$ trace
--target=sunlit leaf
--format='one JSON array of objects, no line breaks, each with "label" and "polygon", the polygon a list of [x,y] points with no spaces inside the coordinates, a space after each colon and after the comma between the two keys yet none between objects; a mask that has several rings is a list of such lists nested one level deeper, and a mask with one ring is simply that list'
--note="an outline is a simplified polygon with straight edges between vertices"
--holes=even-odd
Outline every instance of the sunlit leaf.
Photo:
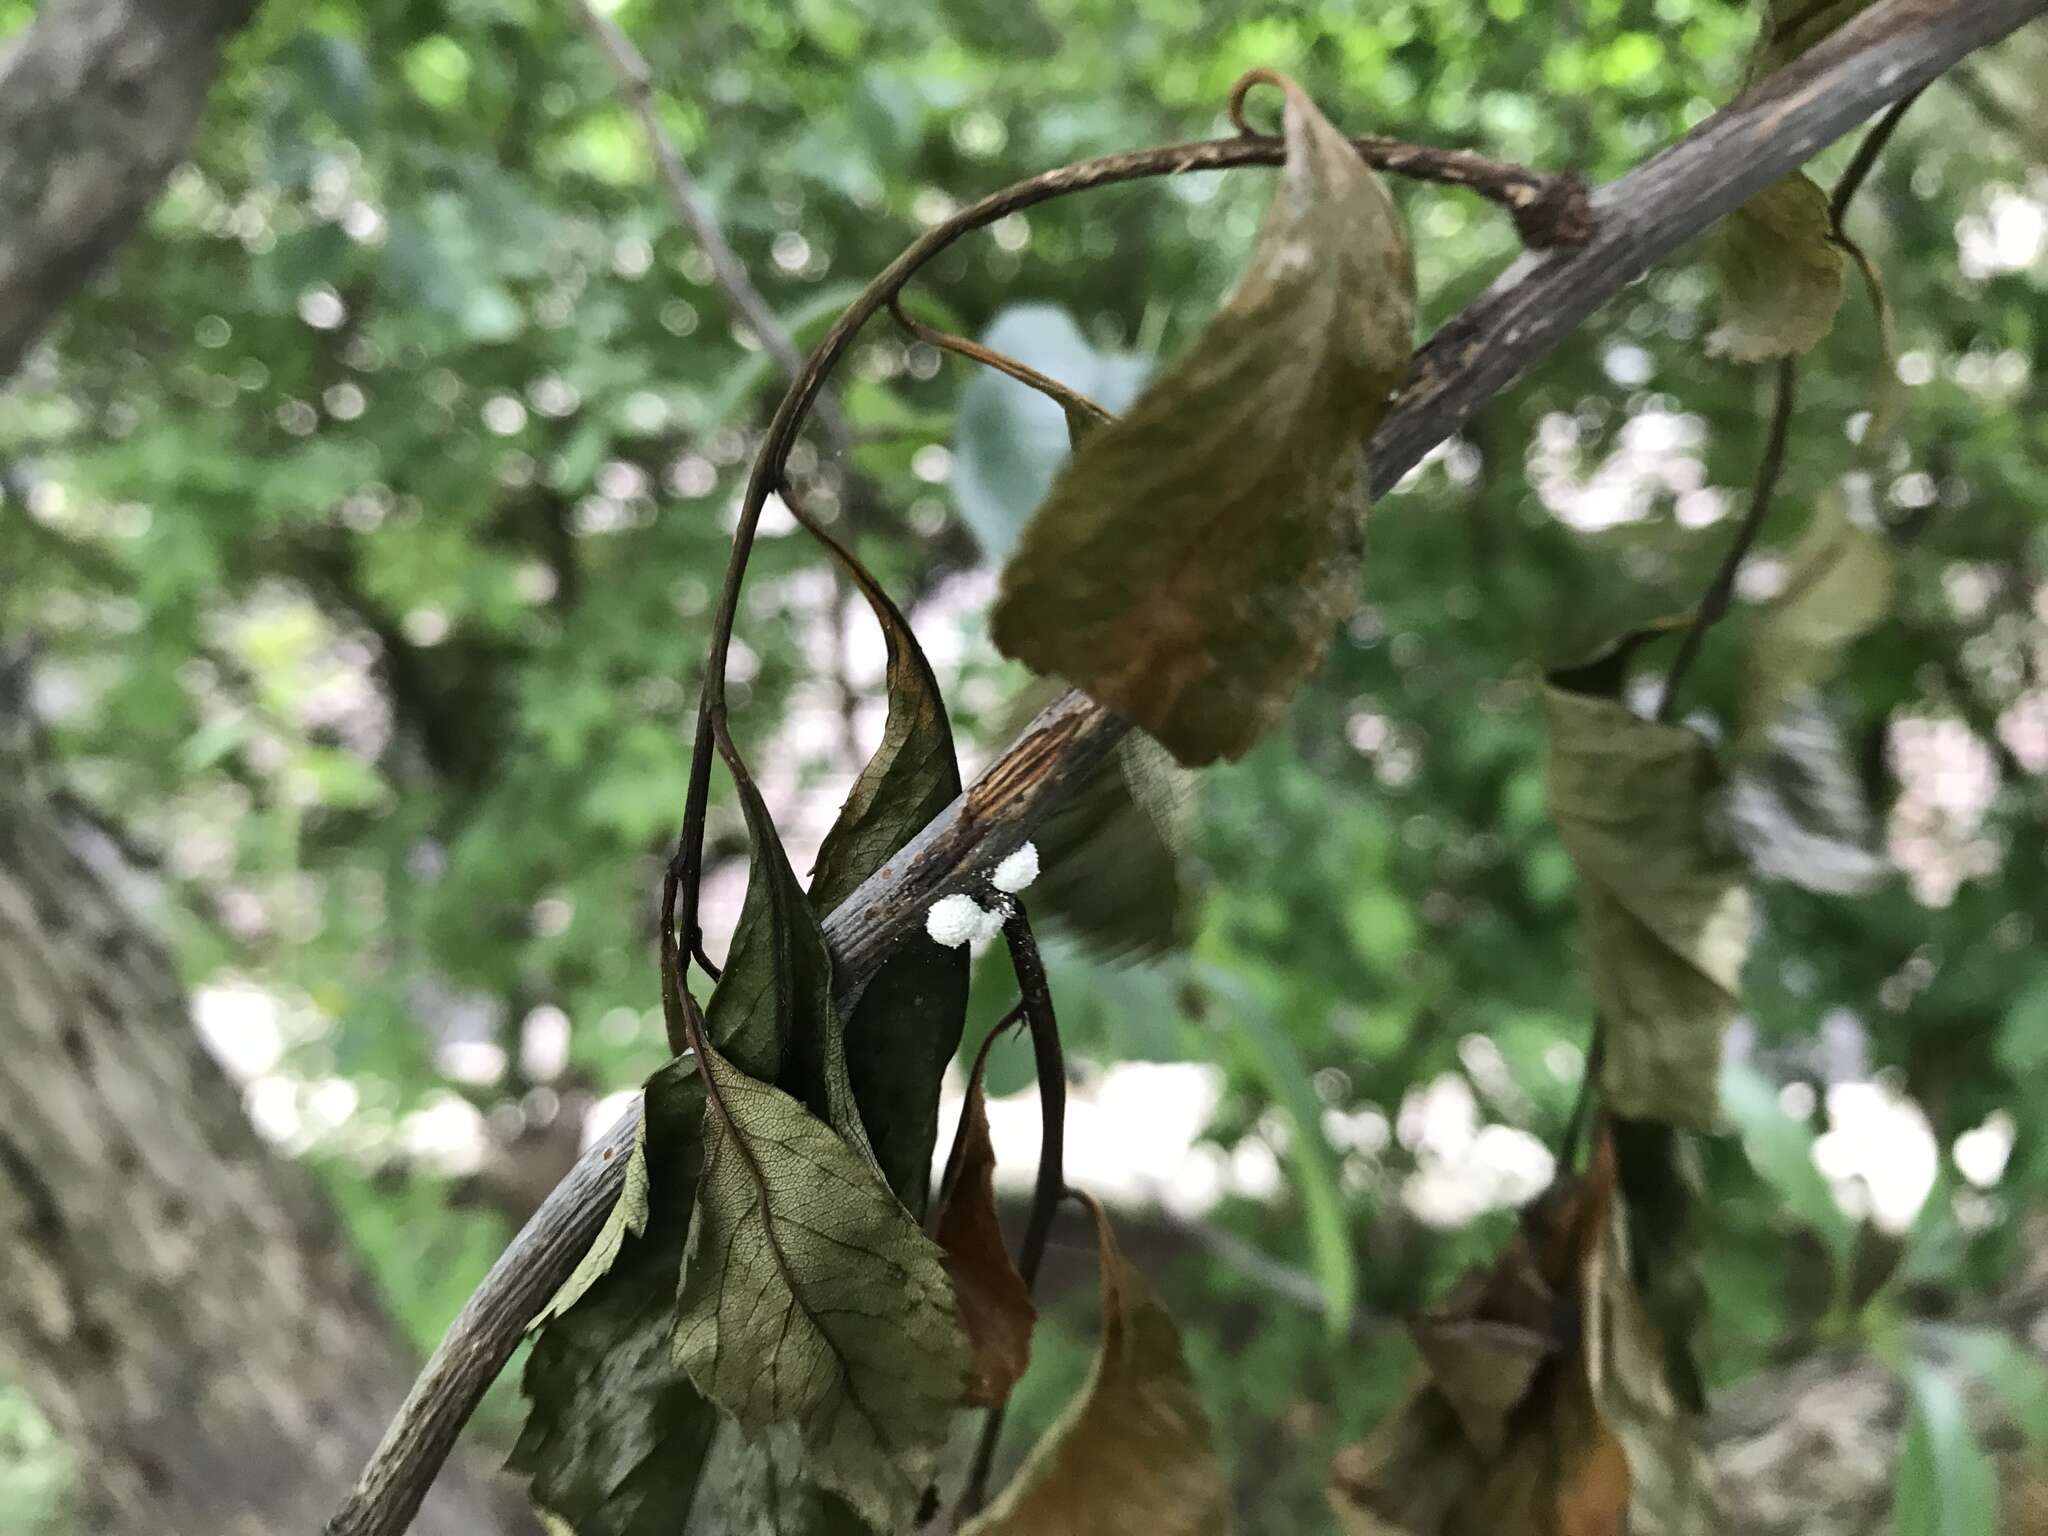
[{"label": "sunlit leaf", "polygon": [[1711,237],[1711,257],[1722,284],[1718,326],[1706,339],[1707,351],[1743,364],[1807,352],[1830,332],[1843,295],[1843,253],[1833,241],[1827,194],[1805,174],[1795,174],[1764,189],[1717,225]]},{"label": "sunlit leaf", "polygon": [[[966,947],[940,947],[919,930],[905,938],[867,985],[844,1025],[848,1074],[862,1121],[889,1183],[915,1215],[925,1210],[942,1075],[960,1040],[967,1004],[971,960]],[[868,603],[885,636],[888,711],[882,740],[864,767],[819,849],[809,896],[820,918],[844,900],[959,794],[961,783],[953,739],[939,684],[904,616],[864,566],[838,541],[814,528]]]},{"label": "sunlit leaf", "polygon": [[706,1059],[705,1161],[676,1304],[675,1357],[703,1392],[752,1436],[778,1424],[795,1424],[803,1444],[805,1473],[885,1532],[909,1526],[931,1481],[953,1406],[961,1399],[969,1364],[942,1255],[888,1190],[866,1146],[813,1116],[796,1099],[747,1075],[714,1051]]},{"label": "sunlit leaf", "polygon": [[963,1528],[962,1536],[1126,1536],[1135,1531],[1161,1536],[1211,1536],[1228,1528],[1228,1500],[1207,1419],[1182,1353],[1179,1331],[1141,1275],[1120,1254],[1105,1213],[1090,1201],[1096,1223],[1102,1294],[1102,1338],[1089,1380],[993,1504]]},{"label": "sunlit leaf", "polygon": [[1715,1122],[1722,1035],[1738,1011],[1738,986],[1752,927],[1742,862],[1709,819],[1720,776],[1708,744],[1690,728],[1642,720],[1617,699],[1574,691],[1552,681],[1544,694],[1550,738],[1547,772],[1552,816],[1580,877],[1586,948],[1594,998],[1606,1034],[1601,1086],[1605,1103],[1617,1115],[1702,1126]]},{"label": "sunlit leaf", "polygon": [[1178,760],[1191,766],[1240,755],[1276,720],[1357,600],[1365,502],[1359,448],[1409,364],[1414,318],[1413,262],[1392,203],[1374,175],[1299,89],[1287,88],[1286,164],[1245,279],[1196,342],[1113,423],[1088,436],[1031,521],[1004,571],[991,629],[998,648],[1042,673],[1067,679],[1157,738]]},{"label": "sunlit leaf", "polygon": [[1980,1536],[1997,1530],[1998,1489],[1994,1468],[1970,1424],[1967,1405],[1959,1387],[1949,1376],[1925,1361],[1913,1359],[1904,1368],[1911,1407],[1899,1463],[1895,1517],[1897,1536]]},{"label": "sunlit leaf", "polygon": [[530,1480],[534,1501],[584,1536],[667,1536],[686,1521],[719,1417],[672,1359],[670,1343],[676,1289],[701,1155],[703,1087],[690,1061],[680,1059],[659,1070],[647,1085],[642,1129],[627,1186],[598,1240],[572,1279],[549,1305],[522,1380],[530,1413],[510,1460]]},{"label": "sunlit leaf", "polygon": [[1813,1158],[1816,1131],[1785,1111],[1773,1086],[1752,1065],[1732,1061],[1723,1070],[1721,1100],[1751,1163],[1789,1212],[1823,1240],[1835,1262],[1846,1269],[1854,1255],[1857,1224],[1844,1213]]},{"label": "sunlit leaf", "polygon": [[[1057,403],[1022,382],[991,369],[976,369],[961,392],[953,439],[953,471],[949,484],[958,512],[988,559],[1001,561],[1011,553],[1028,518],[1041,503],[1071,452],[1072,426]],[[982,344],[1056,380],[1116,413],[1134,399],[1150,368],[1149,359],[1095,349],[1065,310],[1046,304],[1023,304],[1003,308],[980,336]]]},{"label": "sunlit leaf", "polygon": [[1028,1290],[1008,1252],[998,1216],[994,1185],[995,1157],[987,1121],[984,1078],[991,1035],[974,1062],[933,1231],[955,1285],[962,1323],[973,1355],[965,1401],[985,1407],[1003,1401],[1028,1365],[1032,1330],[1037,1315]]}]

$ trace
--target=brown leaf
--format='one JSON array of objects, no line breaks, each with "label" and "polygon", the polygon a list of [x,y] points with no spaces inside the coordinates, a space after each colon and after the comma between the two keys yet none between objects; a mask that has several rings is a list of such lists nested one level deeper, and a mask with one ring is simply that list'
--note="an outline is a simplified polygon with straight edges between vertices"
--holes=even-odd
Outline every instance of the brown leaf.
[{"label": "brown leaf", "polygon": [[996,1501],[962,1530],[962,1536],[1218,1536],[1228,1528],[1228,1500],[1210,1428],[1182,1352],[1179,1331],[1140,1274],[1123,1259],[1101,1206],[1083,1196],[1095,1217],[1102,1288],[1102,1339],[1090,1379]]},{"label": "brown leaf", "polygon": [[1294,84],[1284,81],[1286,164],[1245,277],[1193,346],[1118,419],[1087,433],[1006,563],[990,629],[998,649],[1043,674],[1061,676],[1148,732],[1186,766],[1241,756],[1278,717],[1357,602],[1365,504],[1359,451],[1412,358],[1414,279],[1411,252],[1390,197],[1348,143]]},{"label": "brown leaf", "polygon": [[971,1365],[964,1400],[971,1406],[992,1406],[1003,1401],[1027,1367],[1036,1312],[1025,1283],[1009,1256],[998,1217],[994,1189],[995,1160],[986,1113],[984,1075],[990,1047],[1003,1031],[990,1033],[975,1060],[939,1203],[934,1233],[954,1285],[957,1305],[971,1351]]},{"label": "brown leaf", "polygon": [[[1641,1441],[1645,1456],[1665,1453],[1652,1436],[1615,1417],[1677,1414],[1668,1390],[1653,1405],[1640,1390],[1640,1374],[1662,1359],[1639,1306],[1627,1306],[1627,1273],[1617,1248],[1616,1167],[1611,1139],[1602,1134],[1586,1175],[1563,1177],[1523,1212],[1519,1230],[1487,1271],[1472,1275],[1415,1327],[1429,1375],[1368,1439],[1339,1453],[1332,1465],[1329,1498],[1348,1536],[1624,1536],[1635,1485],[1629,1439]],[[1616,1353],[1616,1317],[1626,1322],[1628,1347]]]}]

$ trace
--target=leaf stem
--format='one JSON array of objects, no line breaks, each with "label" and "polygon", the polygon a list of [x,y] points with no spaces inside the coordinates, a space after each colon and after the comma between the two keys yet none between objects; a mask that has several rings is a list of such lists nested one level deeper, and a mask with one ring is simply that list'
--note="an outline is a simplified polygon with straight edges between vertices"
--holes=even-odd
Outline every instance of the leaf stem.
[{"label": "leaf stem", "polygon": [[1667,678],[1657,718],[1661,723],[1672,720],[1680,686],[1698,654],[1706,633],[1728,609],[1742,564],[1759,535],[1776,492],[1783,466],[1795,399],[1796,363],[1792,357],[1781,358],[1775,371],[1775,400],[1770,427],[1748,510],[1734,540],[1694,612],[1693,620],[1682,638]]},{"label": "leaf stem", "polygon": [[[1018,1006],[1031,1031],[1042,1118],[1042,1138],[1037,1178],[1025,1233],[1020,1246],[1018,1267],[1028,1294],[1034,1286],[1060,1202],[1064,1196],[1063,1149],[1066,1082],[1063,1055],[1047,975],[1022,902],[1014,896],[1002,929],[1022,995]],[[955,1514],[956,1524],[981,1509],[1006,1412],[1007,1400],[989,1410]]]},{"label": "leaf stem", "polygon": [[1031,367],[994,349],[919,321],[904,311],[899,294],[891,296],[888,308],[898,324],[916,338],[936,348],[987,366],[1048,397],[1065,411],[1082,413],[1102,423],[1112,419],[1109,411],[1086,395]]}]

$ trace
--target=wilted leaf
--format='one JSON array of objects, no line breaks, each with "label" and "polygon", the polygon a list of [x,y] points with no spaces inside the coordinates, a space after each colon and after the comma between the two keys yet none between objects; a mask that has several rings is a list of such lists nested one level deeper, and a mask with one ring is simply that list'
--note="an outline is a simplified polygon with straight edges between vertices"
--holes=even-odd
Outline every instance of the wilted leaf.
[{"label": "wilted leaf", "polygon": [[1102,1338],[1090,1379],[994,1503],[962,1529],[962,1536],[1208,1536],[1228,1529],[1228,1501],[1208,1422],[1182,1353],[1179,1331],[1140,1274],[1123,1259],[1103,1210],[1090,1201],[1096,1222],[1102,1290]]},{"label": "wilted leaf", "polygon": [[1869,476],[1857,475],[1833,484],[1819,499],[1807,527],[1785,554],[1786,584],[1751,624],[1742,719],[1746,739],[1768,729],[1794,704],[1832,677],[1846,648],[1890,612],[1897,576],[1888,540],[1867,510],[1852,512],[1851,492],[1869,502]]},{"label": "wilted leaf", "polygon": [[998,1216],[994,1187],[995,1158],[986,1115],[984,1076],[989,1046],[1000,1032],[993,1032],[974,1061],[933,1233],[954,1283],[961,1319],[973,1355],[965,1399],[973,1406],[991,1406],[1004,1400],[1028,1365],[1032,1330],[1036,1315],[1027,1286],[1009,1256]]},{"label": "wilted leaf", "polygon": [[884,1532],[908,1527],[927,1488],[967,1373],[967,1358],[941,1253],[888,1190],[863,1141],[817,1119],[792,1097],[743,1073],[714,1050],[706,1059],[705,1161],[676,1304],[675,1356],[701,1390],[754,1436],[777,1424],[795,1424],[802,1440],[805,1472]]},{"label": "wilted leaf", "polygon": [[1066,678],[1155,737],[1183,764],[1240,756],[1279,715],[1357,599],[1365,498],[1359,449],[1410,363],[1414,317],[1413,261],[1391,201],[1377,179],[1301,91],[1289,85],[1284,120],[1286,165],[1245,279],[1191,348],[1117,420],[1087,437],[1033,518],[1005,569],[991,629],[998,648],[1042,673]]},{"label": "wilted leaf", "polygon": [[1592,992],[1606,1034],[1601,1088],[1606,1106],[1621,1116],[1703,1126],[1715,1122],[1722,1035],[1738,1011],[1738,990],[1752,922],[1742,863],[1710,824],[1709,811],[1720,777],[1709,745],[1690,728],[1641,720],[1617,699],[1576,692],[1552,682],[1544,691],[1550,736],[1547,770],[1551,815],[1579,873]]},{"label": "wilted leaf", "polygon": [[[940,947],[919,930],[906,937],[867,985],[844,1025],[849,1081],[868,1135],[888,1182],[915,1215],[924,1212],[943,1072],[959,1043],[966,1011],[971,960],[966,947]],[[813,528],[865,597],[885,635],[888,712],[882,740],[859,776],[821,846],[813,872],[810,899],[820,918],[841,902],[960,794],[961,784],[952,734],[939,685],[906,619],[868,571],[837,540]]]},{"label": "wilted leaf", "polygon": [[747,891],[722,974],[705,1009],[704,1024],[709,1041],[740,1071],[778,1084],[817,1115],[858,1139],[862,1134],[848,1079],[841,1029],[833,999],[830,953],[812,908],[792,869],[765,804],[752,780],[742,773],[734,779],[751,840],[751,869]]},{"label": "wilted leaf", "polygon": [[689,1060],[676,1060],[661,1068],[647,1083],[642,1130],[626,1188],[598,1243],[547,1310],[521,1384],[531,1406],[510,1465],[530,1478],[533,1500],[584,1536],[672,1536],[687,1519],[719,1416],[672,1360],[670,1344],[675,1294],[701,1154],[702,1084]]},{"label": "wilted leaf", "polygon": [[1414,1328],[1428,1374],[1370,1438],[1339,1453],[1332,1465],[1329,1498],[1348,1536],[1617,1536],[1631,1528],[1697,1536],[1714,1530],[1712,1494],[1700,1485],[1697,1423],[1682,1410],[1663,1375],[1664,1349],[1633,1291],[1615,1198],[1613,1142],[1602,1136],[1585,1177],[1564,1176],[1523,1213],[1519,1230],[1489,1270],[1473,1274]]},{"label": "wilted leaf", "polygon": [[1707,351],[1742,364],[1806,353],[1829,333],[1843,296],[1843,254],[1833,240],[1828,194],[1801,172],[1768,186],[1717,225],[1711,237],[1711,258],[1721,280],[1720,322],[1706,340]]},{"label": "wilted leaf", "polygon": [[[953,471],[949,484],[957,509],[986,556],[994,561],[1009,557],[1028,518],[1043,500],[1070,452],[1073,428],[1057,403],[1023,383],[991,369],[977,369],[962,390],[953,433]],[[1151,366],[1148,358],[1096,350],[1065,310],[1047,304],[1022,304],[1002,309],[979,339],[986,346],[1055,379],[1116,413],[1134,400]]]}]

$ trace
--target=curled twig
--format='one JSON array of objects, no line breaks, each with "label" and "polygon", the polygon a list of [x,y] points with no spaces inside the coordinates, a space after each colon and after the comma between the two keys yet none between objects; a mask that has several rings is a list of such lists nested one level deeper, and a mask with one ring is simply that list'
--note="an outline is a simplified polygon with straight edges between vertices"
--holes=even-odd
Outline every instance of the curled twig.
[{"label": "curled twig", "polygon": [[[714,735],[726,712],[725,673],[744,575],[767,498],[784,480],[787,455],[827,379],[865,323],[893,300],[916,272],[962,236],[1023,209],[1092,188],[1195,171],[1284,163],[1285,146],[1278,137],[1240,136],[1100,157],[1036,175],[977,201],[926,231],[862,291],[822,338],[787,391],[767,428],[741,503],[709,647],[677,854],[684,877],[678,891],[680,907],[664,907],[663,922],[695,932]],[[1367,162],[1392,172],[1469,187],[1506,205],[1531,243],[1572,244],[1585,240],[1593,229],[1587,190],[1577,177],[1548,176],[1499,164],[1465,152],[1432,149],[1383,138],[1354,138],[1352,142]]]},{"label": "curled twig", "polygon": [[1104,423],[1112,418],[1109,411],[1086,395],[1004,353],[915,319],[903,309],[900,294],[890,296],[888,307],[895,321],[915,338],[935,348],[987,366],[1047,396],[1069,413],[1078,413]]}]

